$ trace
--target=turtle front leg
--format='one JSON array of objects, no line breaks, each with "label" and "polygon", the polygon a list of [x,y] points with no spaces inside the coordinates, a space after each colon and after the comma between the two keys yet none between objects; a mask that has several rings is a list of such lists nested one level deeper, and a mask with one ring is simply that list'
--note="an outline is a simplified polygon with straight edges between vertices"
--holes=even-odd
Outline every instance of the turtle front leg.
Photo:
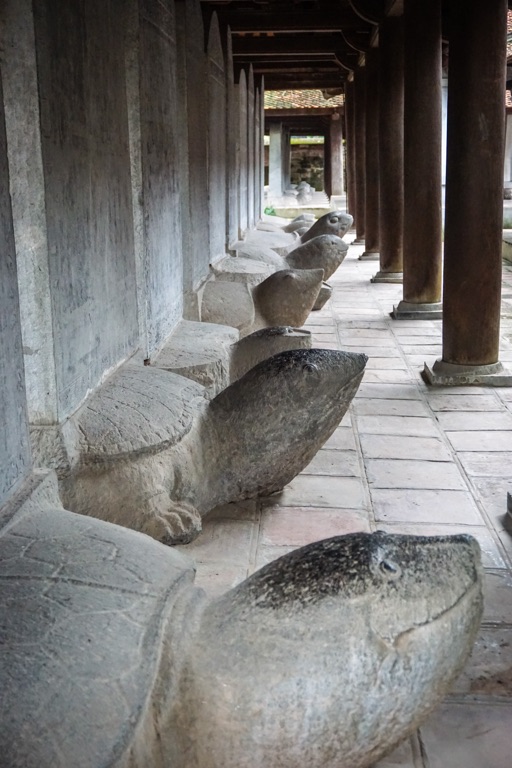
[{"label": "turtle front leg", "polygon": [[185,502],[178,502],[160,497],[155,504],[152,504],[146,519],[140,529],[144,533],[167,545],[189,544],[202,531],[202,519],[197,510],[191,505]]}]

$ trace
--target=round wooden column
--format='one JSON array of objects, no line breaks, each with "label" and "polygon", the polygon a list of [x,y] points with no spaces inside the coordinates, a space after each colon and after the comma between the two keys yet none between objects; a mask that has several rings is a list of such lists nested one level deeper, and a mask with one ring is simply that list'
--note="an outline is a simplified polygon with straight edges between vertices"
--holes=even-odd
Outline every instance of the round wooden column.
[{"label": "round wooden column", "polygon": [[343,145],[342,126],[341,115],[337,112],[330,116],[329,129],[326,139],[329,149],[328,154],[329,162],[330,184],[331,188],[330,192],[330,196],[338,197],[343,194],[343,156],[342,149]]},{"label": "round wooden column", "polygon": [[403,17],[386,17],[379,29],[379,128],[380,192],[380,271],[372,278],[372,282],[402,282],[403,222],[403,101],[404,68],[403,63]]},{"label": "round wooden column", "polygon": [[442,316],[441,295],[442,271],[442,207],[441,140],[442,129],[441,0],[418,0],[404,4],[404,213],[403,236],[403,300],[394,309],[393,318],[438,318]]},{"label": "round wooden column", "polygon": [[379,125],[378,76],[379,49],[373,48],[366,53],[366,90],[365,155],[365,171],[366,175],[365,198],[365,252],[358,258],[362,260],[379,260],[379,154],[378,147]]},{"label": "round wooden column", "polygon": [[355,217],[356,237],[353,244],[360,244],[365,242],[366,184],[365,136],[366,112],[366,67],[358,67],[354,74],[355,136],[355,168],[356,200]]},{"label": "round wooden column", "polygon": [[505,96],[507,0],[497,0],[491,4],[483,2],[468,3],[456,2],[449,3],[449,71],[443,315],[443,359],[435,362],[429,379],[427,365],[424,372],[431,382],[440,384],[481,383],[512,386],[512,378],[498,361],[502,262],[503,166],[505,131]]},{"label": "round wooden column", "polygon": [[355,168],[355,121],[354,98],[354,81],[347,81],[345,85],[345,105],[346,137],[346,163],[347,185],[347,208],[349,213],[355,217],[356,203]]}]

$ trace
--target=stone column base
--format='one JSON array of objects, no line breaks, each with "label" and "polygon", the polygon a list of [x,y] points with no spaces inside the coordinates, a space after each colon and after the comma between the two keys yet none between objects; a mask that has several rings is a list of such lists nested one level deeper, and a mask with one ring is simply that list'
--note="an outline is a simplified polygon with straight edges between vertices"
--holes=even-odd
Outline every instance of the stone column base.
[{"label": "stone column base", "polygon": [[414,303],[401,300],[398,305],[394,305],[393,310],[389,315],[394,319],[442,319],[442,302],[430,303]]},{"label": "stone column base", "polygon": [[390,272],[378,271],[371,279],[371,283],[403,283],[403,272]]},{"label": "stone column base", "polygon": [[380,254],[379,252],[371,251],[366,251],[360,255],[358,260],[365,261],[378,261],[380,258]]},{"label": "stone column base", "polygon": [[512,387],[512,374],[499,362],[488,365],[463,365],[448,363],[439,358],[431,368],[425,362],[422,376],[426,383],[436,386],[454,386],[477,385],[495,387]]},{"label": "stone column base", "polygon": [[353,240],[351,244],[354,245],[364,245],[365,243],[365,239],[363,238],[359,238],[355,237],[357,238]]}]

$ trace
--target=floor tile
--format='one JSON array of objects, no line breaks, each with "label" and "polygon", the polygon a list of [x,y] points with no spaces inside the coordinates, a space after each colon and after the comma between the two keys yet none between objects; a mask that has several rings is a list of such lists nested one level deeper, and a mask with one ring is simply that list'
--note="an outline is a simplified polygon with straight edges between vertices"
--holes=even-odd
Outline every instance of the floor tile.
[{"label": "floor tile", "polygon": [[374,434],[420,436],[425,436],[438,437],[440,433],[431,419],[424,417],[389,415],[358,415],[358,429],[361,434]]},{"label": "floor tile", "polygon": [[512,414],[504,411],[492,411],[488,412],[470,411],[464,411],[439,412],[436,416],[440,426],[445,430],[450,431],[493,430],[500,430],[507,429],[512,431]]},{"label": "floor tile", "polygon": [[303,475],[329,475],[343,477],[359,477],[361,474],[361,470],[358,456],[356,451],[351,451],[329,450],[323,449],[318,452],[310,463],[303,471]]},{"label": "floor tile", "polygon": [[501,410],[502,406],[498,400],[492,395],[468,394],[432,394],[428,393],[427,398],[428,402],[433,411],[486,411]]},{"label": "floor tile", "polygon": [[429,410],[421,400],[407,400],[391,399],[393,400],[358,398],[353,401],[352,408],[357,415],[371,415],[381,417],[388,415],[399,416],[407,416],[428,417],[431,415]]},{"label": "floor tile", "polygon": [[489,696],[512,700],[512,627],[482,627],[476,639],[471,656],[462,672],[452,686],[451,693],[455,695]]},{"label": "floor tile", "polygon": [[418,742],[417,736],[414,736],[402,742],[391,754],[386,757],[381,759],[378,763],[374,764],[373,768],[419,768],[420,764],[422,768],[422,764],[418,762],[420,755],[420,748]]},{"label": "floor tile", "polygon": [[375,370],[377,369],[370,369],[365,371],[365,382],[369,383],[373,382],[398,383],[406,382],[410,381],[410,375],[407,370],[393,369]]},{"label": "floor tile", "polygon": [[216,562],[206,562],[198,563],[198,569],[194,585],[204,590],[209,597],[218,597],[236,586],[249,575],[248,565],[243,565],[227,564],[225,558]]},{"label": "floor tile", "polygon": [[439,461],[452,461],[452,456],[446,446],[439,438],[431,437],[418,437],[405,435],[373,434],[361,434],[360,439],[363,456],[368,459],[375,458],[434,460]]},{"label": "floor tile", "polygon": [[384,357],[374,357],[369,358],[366,368],[366,371],[373,370],[393,369],[402,370],[407,370],[404,362],[398,357],[392,357],[388,358]]},{"label": "floor tile", "polygon": [[493,431],[447,431],[446,435],[456,451],[493,452],[509,452],[509,457],[512,463],[512,432],[492,430]]},{"label": "floor tile", "polygon": [[500,453],[458,452],[458,457],[463,465],[465,470],[469,475],[508,478],[512,484],[512,457],[510,453]]},{"label": "floor tile", "polygon": [[442,490],[422,490],[420,494],[415,490],[372,488],[371,493],[372,503],[375,519],[384,522],[399,522],[416,523],[420,522],[454,524],[483,525],[484,522],[470,494],[464,491]]},{"label": "floor tile", "polygon": [[344,427],[344,426],[336,429],[330,438],[326,442],[324,445],[324,449],[343,450],[356,450],[356,444],[353,429],[350,427]]},{"label": "floor tile", "polygon": [[[202,533],[191,543],[186,545],[180,545],[177,549],[192,557],[196,562],[227,562],[233,565],[247,565],[250,559],[253,540],[255,533],[255,524],[249,521],[231,520],[205,520]],[[229,553],[229,559],[226,558],[226,553]]]},{"label": "floor tile", "polygon": [[366,384],[363,379],[356,396],[357,398],[388,399],[395,399],[399,400],[408,399],[420,399],[420,394],[418,389],[415,385],[397,384],[380,384],[370,383]]},{"label": "floor tile", "polygon": [[430,461],[381,459],[368,459],[366,463],[368,481],[371,488],[414,489],[464,490],[466,486],[457,467],[454,463]]},{"label": "floor tile", "polygon": [[507,570],[486,570],[484,577],[484,612],[483,621],[494,623],[507,623],[512,624],[512,573]]},{"label": "floor tile", "polygon": [[511,763],[511,754],[510,733],[512,725],[512,706],[494,705],[448,703],[441,706],[421,728],[421,736],[427,753],[429,768],[508,768]]},{"label": "floor tile", "polygon": [[275,507],[264,510],[261,521],[260,534],[260,543],[266,546],[285,546],[300,547],[317,540],[328,538],[354,532],[370,530],[367,514],[362,510],[358,512],[350,509],[333,509],[302,507]]},{"label": "floor tile", "polygon": [[366,508],[366,500],[363,483],[359,478],[346,477],[345,478],[307,475],[300,474],[290,484],[286,486],[281,494],[277,494],[269,499],[271,504],[277,503],[282,506],[310,506],[358,509]]}]

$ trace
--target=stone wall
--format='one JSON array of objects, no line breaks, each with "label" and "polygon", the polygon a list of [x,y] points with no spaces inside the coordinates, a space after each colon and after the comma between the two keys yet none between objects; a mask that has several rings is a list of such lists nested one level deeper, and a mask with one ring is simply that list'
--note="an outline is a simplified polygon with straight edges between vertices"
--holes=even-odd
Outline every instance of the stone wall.
[{"label": "stone wall", "polygon": [[209,270],[209,220],[207,174],[207,132],[208,126],[205,113],[205,105],[207,101],[207,63],[204,42],[204,27],[198,0],[175,0],[177,31],[179,115],[178,130],[180,137],[180,193],[182,221],[183,280],[186,316],[197,320],[197,308],[194,301],[194,292],[207,278]]},{"label": "stone wall", "polygon": [[71,413],[108,370],[134,351],[138,343],[138,332],[124,59],[124,36],[118,32],[123,29],[126,6],[124,0],[91,0],[86,4],[73,0],[34,0],[34,9],[46,223],[56,384],[59,419]]},{"label": "stone wall", "polygon": [[33,464],[59,468],[65,459],[62,436],[69,418],[112,372],[129,360],[137,364],[155,358],[183,317],[197,320],[201,288],[213,273],[211,267],[259,216],[261,174],[254,166],[260,156],[254,146],[261,131],[261,92],[255,92],[252,73],[243,73],[235,84],[229,37],[213,14],[206,37],[199,0],[5,0],[0,6],[0,69],[5,87],[1,100],[6,136],[2,135],[2,231],[4,259],[1,264],[1,356],[4,361],[0,406],[4,431],[0,440],[0,503],[31,467],[27,419],[32,437]]},{"label": "stone wall", "polygon": [[4,114],[2,96],[2,84],[0,80],[0,277],[0,507],[7,497],[28,474],[30,467],[30,455],[26,416],[25,392],[17,282],[13,227],[12,223]]},{"label": "stone wall", "polygon": [[127,52],[131,62],[128,95],[131,119],[130,123],[132,168],[133,206],[141,208],[138,214],[139,226],[134,229],[140,289],[139,300],[144,315],[140,321],[146,337],[141,339],[145,358],[150,358],[159,349],[182,315],[183,276],[179,182],[179,167],[178,120],[180,111],[177,101],[176,27],[172,0],[156,3],[151,0],[138,0],[135,4],[134,32],[130,36],[130,48]]}]

